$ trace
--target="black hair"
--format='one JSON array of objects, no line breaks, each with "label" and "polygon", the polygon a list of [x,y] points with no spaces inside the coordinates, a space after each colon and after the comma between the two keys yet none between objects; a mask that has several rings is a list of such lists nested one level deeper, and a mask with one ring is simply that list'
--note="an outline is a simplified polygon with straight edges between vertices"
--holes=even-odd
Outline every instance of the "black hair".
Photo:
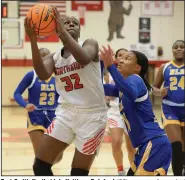
[{"label": "black hair", "polygon": [[137,59],[137,64],[141,66],[141,70],[139,74],[140,76],[143,80],[148,90],[148,91],[152,91],[152,88],[150,84],[149,85],[147,78],[146,80],[146,76],[148,72],[148,63],[149,65],[148,60],[148,58],[142,53],[138,51],[136,51],[132,50],[134,51],[130,51],[134,53]]},{"label": "black hair", "polygon": [[119,51],[124,50],[125,51],[129,51],[127,49],[121,48],[117,50],[115,54],[115,58],[117,58]]},{"label": "black hair", "polygon": [[172,48],[174,48],[174,46],[177,42],[181,42],[184,43],[184,40],[177,40],[173,43]]}]

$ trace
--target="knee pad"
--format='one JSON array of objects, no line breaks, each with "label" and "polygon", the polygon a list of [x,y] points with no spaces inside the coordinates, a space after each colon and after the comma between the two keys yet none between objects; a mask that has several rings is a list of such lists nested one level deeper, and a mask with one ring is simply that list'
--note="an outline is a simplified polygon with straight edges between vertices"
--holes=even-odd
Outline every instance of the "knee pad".
[{"label": "knee pad", "polygon": [[53,174],[51,170],[52,164],[50,164],[37,158],[36,157],[33,165],[33,169],[35,176],[53,176]]},{"label": "knee pad", "polygon": [[89,172],[90,171],[78,168],[72,168],[71,171],[71,176],[88,176]]}]

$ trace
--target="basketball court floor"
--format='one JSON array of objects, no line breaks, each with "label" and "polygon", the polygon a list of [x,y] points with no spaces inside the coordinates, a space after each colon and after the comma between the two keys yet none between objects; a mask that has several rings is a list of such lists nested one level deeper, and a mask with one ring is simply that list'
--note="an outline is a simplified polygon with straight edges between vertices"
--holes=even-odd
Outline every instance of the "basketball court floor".
[{"label": "basketball court floor", "polygon": [[[15,107],[3,107],[2,110],[2,175],[33,175],[32,166],[34,158],[34,154],[30,140],[26,130],[26,112],[24,109]],[[111,144],[106,142],[105,141],[102,145],[99,155],[96,158],[91,168],[90,175],[117,175],[117,170],[112,156],[111,149]],[[74,151],[74,143],[70,147],[68,147],[64,154],[62,161],[57,164],[53,166],[53,171],[55,175],[70,175],[70,168]],[[129,162],[127,157],[127,153],[124,142],[122,147],[124,154],[124,166],[127,171],[129,167]],[[155,108],[155,113],[160,121],[160,107]],[[172,175],[171,167],[170,167],[168,175]]]}]

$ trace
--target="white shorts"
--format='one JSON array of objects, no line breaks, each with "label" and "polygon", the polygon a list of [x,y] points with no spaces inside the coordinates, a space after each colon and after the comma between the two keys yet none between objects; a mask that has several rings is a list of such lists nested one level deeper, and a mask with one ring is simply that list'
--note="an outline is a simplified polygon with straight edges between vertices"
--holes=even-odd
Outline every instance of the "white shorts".
[{"label": "white shorts", "polygon": [[127,133],[126,124],[125,126],[124,120],[122,120],[119,110],[119,108],[117,107],[112,107],[107,111],[107,115],[109,123],[109,128],[122,128],[124,131],[125,132]]},{"label": "white shorts", "polygon": [[48,135],[68,144],[70,144],[74,141],[76,147],[78,151],[84,154],[88,155],[92,154],[97,153],[103,140],[106,125],[107,117],[106,110],[104,111],[95,112],[91,110],[77,109],[73,107],[69,107],[62,105],[61,105],[57,107],[56,112],[56,116],[52,124],[48,127],[47,132]]}]

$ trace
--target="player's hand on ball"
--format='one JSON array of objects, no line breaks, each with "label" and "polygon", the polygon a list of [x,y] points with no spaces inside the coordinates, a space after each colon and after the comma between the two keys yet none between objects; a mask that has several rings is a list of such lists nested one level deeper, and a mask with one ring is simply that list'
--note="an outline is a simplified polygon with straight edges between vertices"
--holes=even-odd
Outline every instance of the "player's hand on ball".
[{"label": "player's hand on ball", "polygon": [[25,108],[25,110],[26,108],[28,112],[31,112],[35,110],[36,109],[35,105],[31,104],[27,104]]},{"label": "player's hand on ball", "polygon": [[24,24],[25,30],[31,41],[32,38],[36,38],[36,33],[35,35],[34,27],[31,27],[31,18],[27,18],[27,16],[24,21]]},{"label": "player's hand on ball", "polygon": [[109,67],[110,66],[114,63],[114,59],[113,54],[114,54],[113,51],[109,45],[108,44],[108,48],[106,48],[103,46],[102,45],[103,49],[100,50],[100,58],[103,60],[105,68]]},{"label": "player's hand on ball", "polygon": [[61,16],[59,12],[55,6],[52,6],[55,16],[53,16],[53,18],[56,22],[56,26],[57,25],[56,31],[59,36],[60,37],[64,29],[64,19],[63,21],[64,17],[67,17],[65,16]]}]

